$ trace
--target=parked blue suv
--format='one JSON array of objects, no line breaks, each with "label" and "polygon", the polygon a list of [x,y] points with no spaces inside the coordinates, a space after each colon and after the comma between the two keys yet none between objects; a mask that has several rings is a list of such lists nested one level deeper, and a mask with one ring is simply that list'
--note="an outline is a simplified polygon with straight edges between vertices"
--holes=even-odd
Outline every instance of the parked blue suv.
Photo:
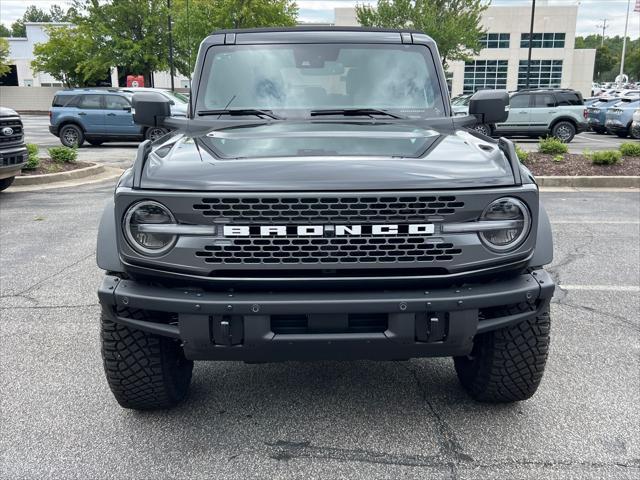
[{"label": "parked blue suv", "polygon": [[166,134],[169,130],[158,127],[141,127],[133,122],[131,99],[133,94],[129,92],[117,90],[85,89],[71,89],[57,92],[54,98],[49,112],[50,122],[49,130],[54,135],[58,136],[62,144],[70,147],[83,145],[85,140],[92,145],[98,145],[110,141],[139,141],[143,139],[149,139],[154,140]]}]

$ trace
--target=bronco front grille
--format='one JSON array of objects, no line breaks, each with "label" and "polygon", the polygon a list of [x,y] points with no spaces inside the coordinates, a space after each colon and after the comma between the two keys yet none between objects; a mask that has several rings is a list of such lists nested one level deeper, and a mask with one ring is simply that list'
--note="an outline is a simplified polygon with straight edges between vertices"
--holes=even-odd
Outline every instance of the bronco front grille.
[{"label": "bronco front grille", "polygon": [[193,209],[200,212],[210,221],[218,218],[236,223],[249,224],[288,224],[305,224],[323,222],[375,223],[424,221],[426,216],[433,215],[443,216],[451,215],[464,206],[464,202],[457,200],[455,196],[365,196],[323,197],[226,197],[202,198],[200,202],[194,204]]},{"label": "bronco front grille", "polygon": [[229,245],[209,245],[195,252],[196,256],[211,264],[330,264],[379,263],[400,262],[407,263],[443,261],[452,261],[456,255],[462,254],[462,249],[456,247],[453,243],[435,242],[427,238],[403,236],[394,237],[302,238],[253,238],[233,239]]}]

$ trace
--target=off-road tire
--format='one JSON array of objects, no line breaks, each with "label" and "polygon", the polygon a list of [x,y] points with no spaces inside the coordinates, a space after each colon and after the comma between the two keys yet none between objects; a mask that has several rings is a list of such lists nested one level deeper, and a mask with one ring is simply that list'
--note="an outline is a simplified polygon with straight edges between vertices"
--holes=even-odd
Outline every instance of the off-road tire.
[{"label": "off-road tire", "polygon": [[13,182],[15,178],[15,175],[14,177],[4,178],[5,179],[0,179],[0,191],[2,191],[10,187]]},{"label": "off-road tire", "polygon": [[81,147],[85,140],[84,133],[80,127],[74,124],[67,124],[60,129],[59,136],[61,143],[65,146],[73,148],[74,147]]},{"label": "off-road tire", "polygon": [[[454,358],[455,369],[462,385],[472,398],[480,402],[501,403],[520,401],[530,398],[536,391],[542,378],[547,358],[550,338],[550,317],[548,309],[538,315],[515,325],[482,334],[475,338],[472,352],[467,356]],[[526,311],[531,308],[528,304],[522,304],[501,314],[510,315]]]},{"label": "off-road tire", "polygon": [[[182,348],[176,340],[148,333],[115,323],[103,312],[101,316],[101,337],[103,364],[109,386],[117,401],[122,407],[138,410],[167,409],[176,405],[186,397],[192,376],[193,362],[185,358]],[[118,315],[142,320],[149,319],[146,311],[133,309],[119,310]]]},{"label": "off-road tire", "polygon": [[634,139],[640,139],[640,125],[638,125],[634,127],[631,127],[630,132],[630,136]]}]

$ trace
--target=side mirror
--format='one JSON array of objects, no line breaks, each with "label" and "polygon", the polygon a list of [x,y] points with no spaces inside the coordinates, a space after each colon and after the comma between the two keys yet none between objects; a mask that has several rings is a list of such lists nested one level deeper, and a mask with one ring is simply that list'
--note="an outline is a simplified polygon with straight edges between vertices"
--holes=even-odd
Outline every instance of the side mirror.
[{"label": "side mirror", "polygon": [[485,124],[493,124],[503,122],[507,120],[508,114],[509,97],[507,92],[503,90],[480,90],[471,97],[469,104],[469,114],[477,117],[479,122]]},{"label": "side mirror", "polygon": [[156,92],[140,92],[133,95],[132,105],[134,110],[133,117],[135,123],[139,125],[155,127],[162,126],[165,120],[171,116],[170,105],[170,100],[161,94]]}]

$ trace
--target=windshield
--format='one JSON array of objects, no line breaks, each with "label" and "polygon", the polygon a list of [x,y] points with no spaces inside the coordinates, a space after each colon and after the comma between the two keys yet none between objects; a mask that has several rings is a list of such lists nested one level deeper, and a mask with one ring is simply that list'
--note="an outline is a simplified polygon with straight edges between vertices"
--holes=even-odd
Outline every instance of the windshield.
[{"label": "windshield", "polygon": [[210,48],[207,53],[197,103],[197,111],[228,109],[233,110],[254,109],[275,111],[281,116],[307,116],[315,110],[369,109],[385,110],[402,115],[421,117],[443,117],[445,112],[433,58],[429,49],[421,45],[383,44],[282,44],[278,45],[239,45]]},{"label": "windshield", "polygon": [[184,95],[178,92],[166,91],[164,91],[164,93],[178,104],[184,104],[188,103],[188,98]]}]

